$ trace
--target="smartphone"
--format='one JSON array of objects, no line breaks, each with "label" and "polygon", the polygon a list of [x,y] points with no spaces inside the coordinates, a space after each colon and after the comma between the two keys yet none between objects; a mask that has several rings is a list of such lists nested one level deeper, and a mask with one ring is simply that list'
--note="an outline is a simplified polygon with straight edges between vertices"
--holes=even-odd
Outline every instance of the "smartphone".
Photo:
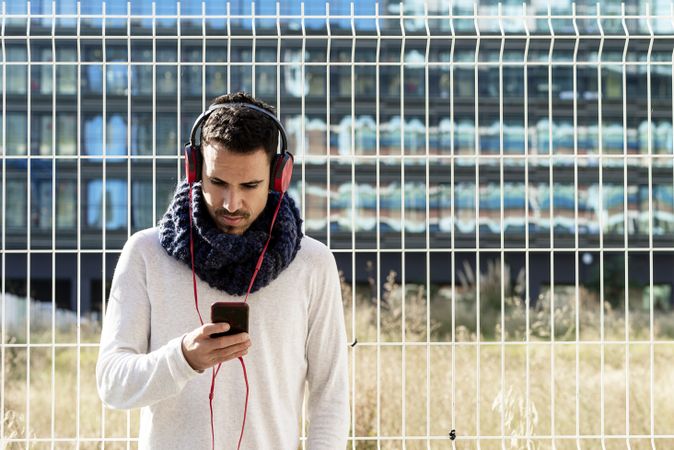
[{"label": "smartphone", "polygon": [[217,323],[226,322],[230,325],[230,329],[226,332],[210,334],[211,338],[238,334],[244,332],[248,332],[249,318],[249,305],[244,302],[217,302],[211,305],[211,323]]}]

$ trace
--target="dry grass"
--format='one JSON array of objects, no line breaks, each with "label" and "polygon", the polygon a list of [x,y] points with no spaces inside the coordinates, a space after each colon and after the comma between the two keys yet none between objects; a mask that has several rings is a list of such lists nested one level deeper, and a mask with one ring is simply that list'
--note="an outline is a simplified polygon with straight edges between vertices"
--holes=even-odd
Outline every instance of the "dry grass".
[{"label": "dry grass", "polygon": [[[96,440],[102,438],[124,438],[137,435],[139,412],[134,410],[127,419],[127,412],[104,409],[96,391],[95,366],[98,353],[98,347],[81,347],[79,351],[79,381],[78,376],[78,352],[76,347],[70,348],[56,347],[52,356],[52,348],[30,348],[29,382],[30,390],[27,398],[28,354],[25,348],[7,348],[5,359],[5,438],[23,439],[26,435],[26,426],[30,419],[30,438],[47,439],[52,438],[52,395],[54,399],[53,437],[58,438],[74,439],[79,434],[80,438]],[[82,340],[91,342],[99,338],[100,330],[92,328],[86,330]],[[51,342],[51,332],[37,332],[30,337],[37,342]],[[99,442],[80,442],[79,449],[97,449],[102,447]],[[23,442],[3,444],[3,449],[22,449],[27,448]],[[126,442],[106,443],[105,449],[126,448]],[[70,333],[58,334],[56,342],[65,342],[74,335]],[[51,448],[51,443],[31,444],[30,449]],[[76,448],[75,443],[57,443],[55,448]],[[26,416],[28,402],[31,417]],[[129,421],[130,433],[127,433],[127,420]]]},{"label": "dry grass", "polygon": [[[551,440],[530,437],[556,435],[556,449],[577,448],[575,439],[564,439],[559,436],[606,436],[606,448],[626,448],[623,434],[651,436],[651,409],[654,435],[672,434],[674,427],[674,375],[674,346],[667,342],[625,344],[625,313],[604,305],[604,343],[595,343],[601,339],[600,312],[597,301],[584,292],[576,326],[576,300],[556,293],[553,311],[551,294],[543,295],[529,313],[529,345],[525,345],[527,312],[512,287],[504,301],[507,310],[502,322],[500,311],[488,306],[481,309],[480,342],[477,338],[475,300],[470,288],[456,294],[454,306],[454,342],[452,338],[452,303],[442,288],[431,288],[430,312],[424,286],[406,285],[404,308],[402,290],[392,273],[384,289],[385,306],[379,310],[358,285],[354,311],[351,286],[343,284],[346,325],[349,341],[359,340],[349,353],[350,374],[355,374],[354,435],[360,438],[355,448],[376,449],[378,436],[383,449],[403,449],[402,435],[407,449],[436,448],[477,448],[474,438],[479,435],[481,449],[551,449]],[[95,439],[136,437],[138,426],[138,409],[129,413],[104,409],[95,390],[96,347],[86,347],[78,348],[50,348],[30,348],[30,437],[51,439],[52,394],[54,398],[54,437]],[[27,351],[20,348],[5,348],[5,436],[22,439],[26,434]],[[630,341],[648,338],[648,312],[631,310],[627,329]],[[655,339],[671,339],[672,313],[658,313],[654,335]],[[97,342],[99,329],[83,330],[82,342]],[[651,448],[650,439],[630,439],[632,449]],[[32,335],[32,342],[52,342],[51,331]],[[600,439],[582,439],[580,448],[601,448]],[[75,334],[57,334],[56,342],[72,342]],[[674,448],[673,441],[655,440],[657,448]],[[98,442],[81,442],[79,448],[101,448]],[[126,448],[126,442],[106,443],[105,448]],[[22,443],[4,444],[3,449],[26,448]],[[76,448],[75,444],[57,443],[55,448]],[[452,443],[447,434],[456,429],[457,440]],[[30,448],[51,448],[49,441]],[[553,320],[555,324],[554,343],[550,337]],[[54,380],[52,392],[52,361],[54,361]],[[480,293],[497,292],[486,287]]]},{"label": "dry grass", "polygon": [[[464,284],[457,289],[454,308],[444,289],[432,289],[429,315],[425,286],[407,285],[403,302],[402,288],[389,277],[378,309],[366,287],[358,287],[355,297],[349,285],[342,285],[348,338],[359,343],[351,349],[350,365],[355,375],[355,436],[374,438],[360,443],[357,448],[377,448],[376,437],[381,437],[381,448],[401,449],[403,435],[407,436],[406,449],[427,448],[426,434],[436,438],[430,441],[431,448],[453,448],[447,433],[456,430],[456,448],[477,448],[474,438],[480,436],[480,449],[552,449],[551,439],[538,439],[534,437],[556,435],[555,448],[601,448],[601,440],[584,438],[577,444],[575,436],[606,436],[605,448],[626,448],[625,436],[671,435],[674,430],[674,375],[671,364],[674,353],[671,330],[674,317],[671,312],[655,311],[652,350],[649,344],[649,311],[630,310],[627,315],[605,303],[603,315],[595,295],[581,288],[576,302],[575,290],[563,289],[542,294],[528,314],[529,331],[527,344],[527,310],[520,298],[521,286],[503,286],[505,315],[501,315],[501,278],[492,265],[481,279],[480,338],[478,343],[475,286],[468,275]],[[630,439],[631,449],[651,448],[651,439]],[[654,439],[657,448],[674,448],[674,440]],[[653,413],[653,432],[651,428],[651,409]],[[451,335],[454,316],[454,341]]]}]

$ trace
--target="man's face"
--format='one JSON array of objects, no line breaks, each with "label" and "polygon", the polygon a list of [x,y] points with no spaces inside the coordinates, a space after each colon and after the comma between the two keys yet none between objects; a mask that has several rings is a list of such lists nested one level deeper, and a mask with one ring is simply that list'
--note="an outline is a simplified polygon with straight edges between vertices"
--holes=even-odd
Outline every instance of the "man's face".
[{"label": "man's face", "polygon": [[206,144],[203,148],[202,189],[209,213],[220,230],[227,233],[240,235],[244,233],[264,209],[268,198],[270,166],[269,159],[263,147],[246,154],[237,153],[227,150],[224,146],[217,144]]}]

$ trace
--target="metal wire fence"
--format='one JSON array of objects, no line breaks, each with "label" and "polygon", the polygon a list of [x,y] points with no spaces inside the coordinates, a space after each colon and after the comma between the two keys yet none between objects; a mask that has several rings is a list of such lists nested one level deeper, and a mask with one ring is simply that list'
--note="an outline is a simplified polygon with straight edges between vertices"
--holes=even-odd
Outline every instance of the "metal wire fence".
[{"label": "metal wire fence", "polygon": [[[674,165],[673,98],[674,15],[671,4],[522,4],[332,2],[327,4],[218,2],[2,2],[2,316],[0,430],[3,448],[136,448],[138,411],[108,411],[96,396],[94,369],[101,323],[114,264],[125,240],[136,231],[157,224],[182,173],[182,146],[193,120],[216,95],[244,89],[274,105],[287,129],[297,165],[291,193],[301,206],[305,232],[331,247],[344,274],[343,290],[349,346],[352,417],[349,448],[669,448],[674,445],[673,370]],[[303,416],[301,445],[305,446],[306,428]]]}]

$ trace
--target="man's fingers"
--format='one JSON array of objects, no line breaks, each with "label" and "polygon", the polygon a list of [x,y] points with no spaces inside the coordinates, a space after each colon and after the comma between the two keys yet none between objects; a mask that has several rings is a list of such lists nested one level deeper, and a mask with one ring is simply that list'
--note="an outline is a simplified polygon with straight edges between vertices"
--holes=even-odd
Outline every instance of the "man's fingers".
[{"label": "man's fingers", "polygon": [[238,333],[238,334],[227,336],[220,337],[215,339],[216,348],[224,348],[232,346],[238,344],[245,343],[246,341],[250,342],[248,333]]},{"label": "man's fingers", "polygon": [[233,345],[218,351],[215,354],[217,362],[222,362],[247,354],[248,349],[250,346],[250,341]]},{"label": "man's fingers", "polygon": [[225,332],[230,329],[230,325],[225,322],[220,323],[210,323],[203,325],[202,330],[202,334],[210,337],[211,334]]}]

